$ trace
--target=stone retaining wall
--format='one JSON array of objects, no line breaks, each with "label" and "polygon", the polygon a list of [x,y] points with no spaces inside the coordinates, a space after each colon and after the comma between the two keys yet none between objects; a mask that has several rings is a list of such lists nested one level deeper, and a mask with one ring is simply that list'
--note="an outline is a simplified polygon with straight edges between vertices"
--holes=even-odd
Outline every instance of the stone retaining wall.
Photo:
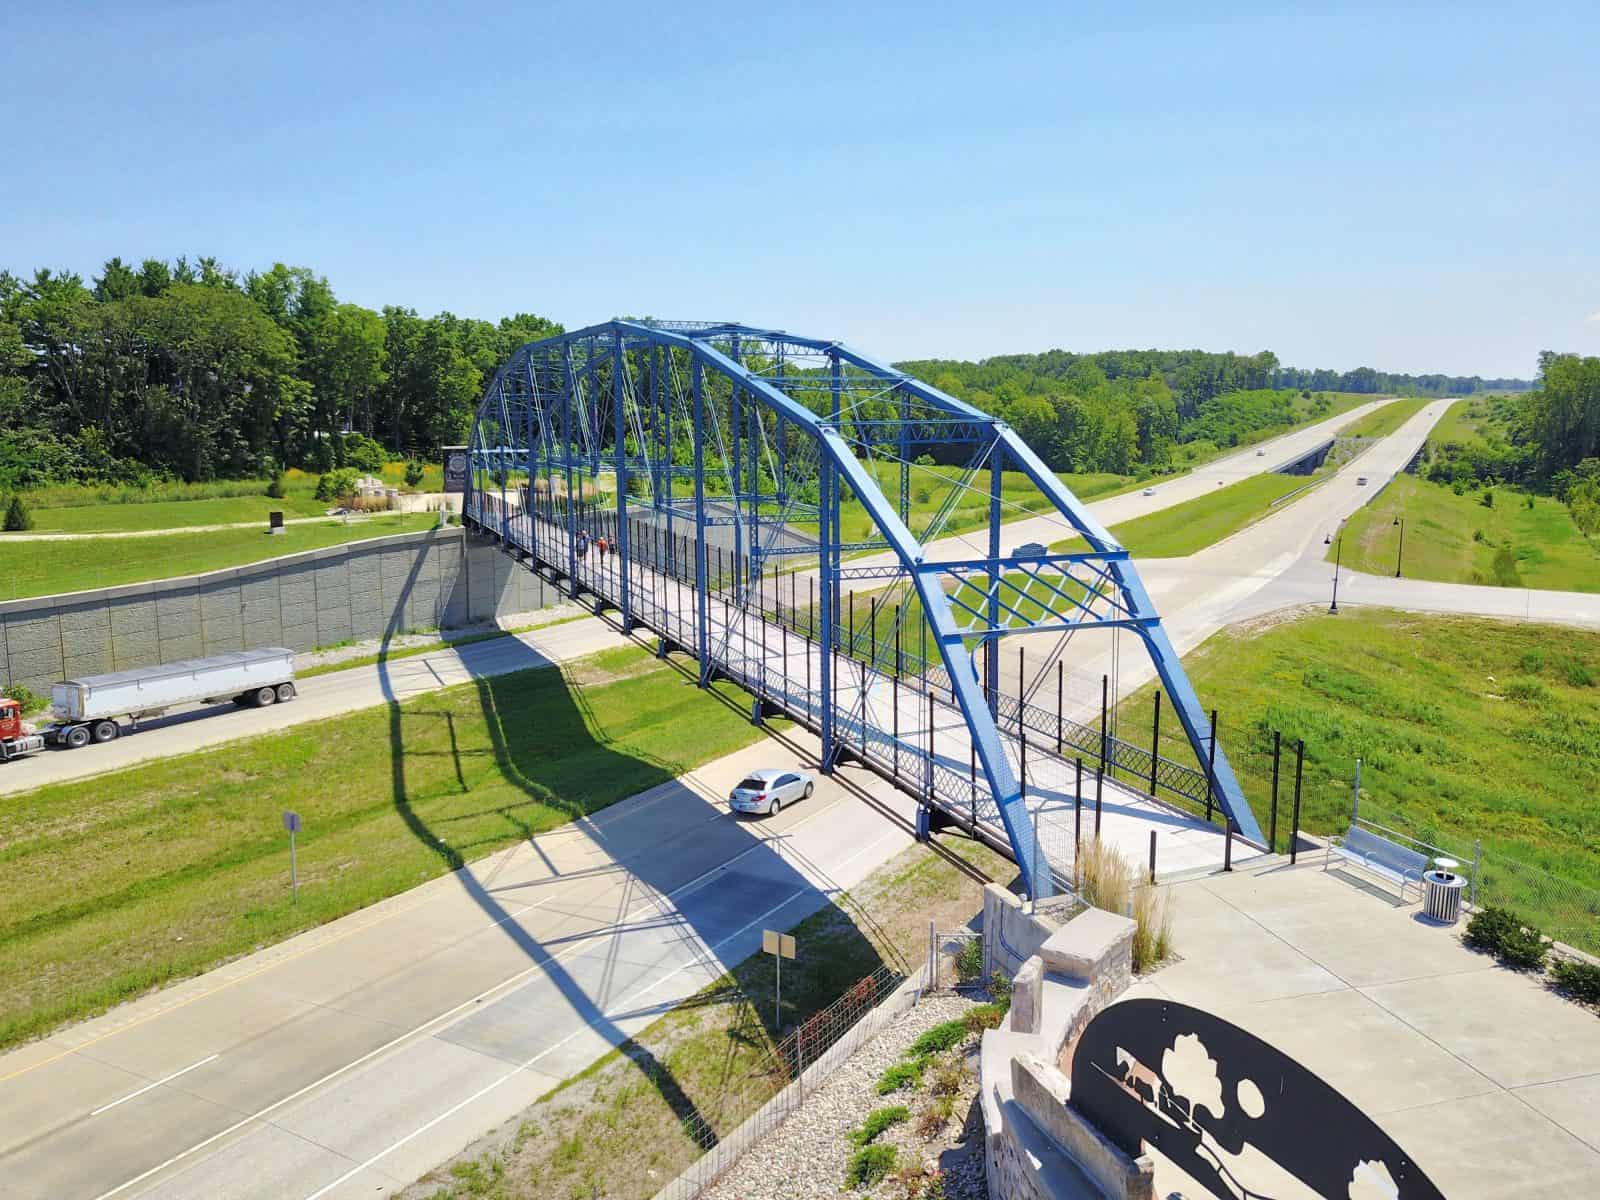
[{"label": "stone retaining wall", "polygon": [[25,685],[42,694],[61,679],[139,667],[241,649],[280,645],[298,651],[423,628],[448,628],[546,607],[560,599],[555,590],[483,539],[450,527],[350,543],[214,572],[89,591],[0,602],[0,662],[6,683]]},{"label": "stone retaining wall", "polygon": [[1018,899],[992,884],[985,894],[985,942],[989,942],[990,919],[1005,923],[1010,940],[1036,946],[1014,974],[1009,1026],[985,1033],[980,1052],[981,1103],[985,1124],[985,1164],[990,1200],[1153,1200],[1153,1165],[1147,1156],[1133,1160],[1070,1107],[1070,1064],[1077,1039],[1092,1018],[1119,998],[1131,981],[1133,920],[1092,908],[1060,924],[1047,915],[1027,913]]}]

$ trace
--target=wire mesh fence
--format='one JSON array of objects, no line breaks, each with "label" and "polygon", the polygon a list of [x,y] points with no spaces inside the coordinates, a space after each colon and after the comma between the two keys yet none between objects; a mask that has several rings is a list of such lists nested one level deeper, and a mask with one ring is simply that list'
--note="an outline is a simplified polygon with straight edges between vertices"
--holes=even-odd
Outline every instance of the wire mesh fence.
[{"label": "wire mesh fence", "polygon": [[685,1119],[684,1132],[705,1152],[656,1195],[656,1200],[695,1200],[751,1148],[765,1140],[806,1102],[807,1098],[834,1069],[914,1006],[925,992],[926,969],[909,978],[883,966],[851,987],[830,1006],[813,1014],[774,1047],[763,1072],[747,1077],[742,1088],[721,1106],[723,1114],[748,1113],[735,1127],[720,1132],[697,1116]]}]

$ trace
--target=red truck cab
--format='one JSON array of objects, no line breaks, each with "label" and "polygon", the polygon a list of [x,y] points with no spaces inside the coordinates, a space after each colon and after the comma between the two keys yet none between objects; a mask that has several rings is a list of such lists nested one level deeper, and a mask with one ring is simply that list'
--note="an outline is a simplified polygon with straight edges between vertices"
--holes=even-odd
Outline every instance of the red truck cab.
[{"label": "red truck cab", "polygon": [[16,700],[0,697],[0,762],[36,752],[44,746],[44,738],[23,725],[20,703]]}]

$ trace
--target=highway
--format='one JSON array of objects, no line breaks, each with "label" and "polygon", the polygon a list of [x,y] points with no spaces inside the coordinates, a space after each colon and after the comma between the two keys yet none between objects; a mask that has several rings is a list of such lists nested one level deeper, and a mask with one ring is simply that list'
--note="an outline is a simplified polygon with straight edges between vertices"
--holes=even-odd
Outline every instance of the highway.
[{"label": "highway", "polygon": [[[718,801],[750,766],[814,762],[815,740],[799,731],[768,741],[369,909],[0,1056],[0,1197],[282,1197],[299,1200],[381,1194],[411,1181],[584,1066],[758,947],[761,927],[790,926],[909,845],[910,800],[861,770],[822,780],[816,797],[766,822],[734,820]],[[1409,460],[1448,404],[1441,400],[1285,509],[1186,559],[1139,562],[1178,649],[1186,651],[1229,623],[1291,604],[1326,601],[1332,578],[1323,540]],[[183,714],[107,746],[44,755],[0,768],[6,791],[92,774],[397,700],[477,677],[570,660],[616,644],[614,628],[589,617],[525,634],[305,679],[298,701],[280,708]],[[1600,625],[1600,597],[1378,579],[1342,573],[1339,601]],[[1106,525],[1183,500],[1306,452],[1329,434],[1306,430],[1159,487],[1156,497],[1118,496],[1091,506]],[[1068,714],[1086,715],[1112,657],[1073,645],[1075,691]],[[1123,654],[1116,682],[1123,695],[1151,676],[1141,653]],[[1008,525],[1008,538],[1043,541],[1033,518]]]},{"label": "highway", "polygon": [[788,928],[910,845],[910,800],[860,771],[848,773],[882,808],[865,803],[835,779],[819,779],[817,794],[770,819],[735,819],[719,801],[754,766],[814,763],[815,743],[801,732],[782,744],[769,740],[358,913],[0,1057],[0,1197],[51,1200],[66,1198],[368,1197],[401,1187],[523,1108],[758,948],[763,927]]}]

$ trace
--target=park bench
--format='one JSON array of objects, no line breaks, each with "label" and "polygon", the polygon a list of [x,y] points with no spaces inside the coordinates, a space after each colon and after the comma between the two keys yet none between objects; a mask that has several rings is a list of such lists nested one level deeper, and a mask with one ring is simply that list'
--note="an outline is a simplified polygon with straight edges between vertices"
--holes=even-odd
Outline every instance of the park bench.
[{"label": "park bench", "polygon": [[1356,824],[1352,824],[1343,836],[1330,839],[1324,863],[1325,871],[1334,856],[1355,864],[1398,885],[1400,901],[1404,903],[1407,885],[1414,881],[1421,890],[1423,872],[1427,869],[1429,860],[1426,855],[1398,844]]}]

